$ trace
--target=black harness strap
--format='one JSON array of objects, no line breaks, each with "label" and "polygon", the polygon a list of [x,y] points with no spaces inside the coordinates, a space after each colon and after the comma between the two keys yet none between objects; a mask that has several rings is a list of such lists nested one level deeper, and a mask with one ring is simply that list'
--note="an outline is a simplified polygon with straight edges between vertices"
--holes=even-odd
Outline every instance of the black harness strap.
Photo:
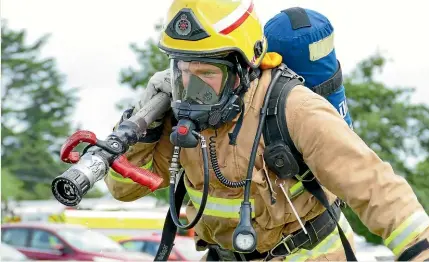
[{"label": "black harness strap", "polygon": [[[424,251],[429,250],[429,243],[427,239],[423,239],[407,249],[398,257],[398,261],[410,261],[416,257],[421,253]],[[425,261],[429,261],[429,257],[424,260]]]},{"label": "black harness strap", "polygon": [[[331,217],[335,222],[339,232],[340,239],[344,248],[345,253],[347,261],[358,261],[349,242],[338,222],[333,211],[331,206],[329,204],[327,197],[318,181],[314,178],[309,181],[307,179],[302,181],[303,185],[307,190],[309,192],[319,200],[326,209]],[[313,174],[310,175],[314,176]]]},{"label": "black harness strap", "polygon": [[327,97],[331,94],[337,91],[341,87],[343,82],[342,71],[341,66],[338,60],[337,61],[338,65],[338,69],[332,77],[320,84],[311,88],[314,92],[326,98]]},{"label": "black harness strap", "polygon": [[[155,261],[167,261],[174,245],[174,242],[177,231],[177,227],[173,221],[171,216],[170,209],[169,209],[166,216],[163,229],[160,245],[158,249],[157,253],[155,257]],[[185,194],[186,194],[186,189],[184,183],[184,178],[185,174],[182,174],[177,185],[175,193],[175,199],[176,213],[179,214]]]}]

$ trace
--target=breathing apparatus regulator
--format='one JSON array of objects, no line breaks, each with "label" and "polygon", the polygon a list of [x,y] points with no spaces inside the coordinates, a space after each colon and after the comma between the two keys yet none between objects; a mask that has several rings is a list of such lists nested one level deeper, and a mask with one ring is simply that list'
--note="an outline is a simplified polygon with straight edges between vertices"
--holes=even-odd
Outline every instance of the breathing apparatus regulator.
[{"label": "breathing apparatus regulator", "polygon": [[[217,179],[225,186],[231,188],[244,187],[244,198],[240,208],[240,221],[233,234],[233,246],[236,251],[244,253],[253,252],[256,248],[256,233],[252,225],[251,218],[250,188],[253,168],[255,163],[256,153],[261,136],[266,111],[268,104],[269,93],[267,93],[262,110],[251,154],[246,178],[241,181],[230,181],[221,173],[217,159],[215,146],[216,128],[240,115],[233,133],[229,133],[230,144],[234,145],[236,137],[241,127],[244,109],[243,96],[248,89],[252,80],[259,76],[259,70],[249,71],[243,69],[237,56],[232,56],[223,59],[203,58],[191,58],[171,57],[172,93],[173,98],[172,105],[173,112],[178,122],[177,126],[173,128],[170,139],[174,146],[174,150],[170,170],[170,209],[172,220],[178,228],[185,229],[191,228],[197,224],[203,213],[207,201],[209,185],[209,175],[207,145],[204,136],[200,133],[206,129],[211,128],[215,130],[215,135],[210,138],[209,150],[211,163]],[[198,142],[200,142],[204,165],[204,174],[203,193],[201,203],[195,218],[187,226],[181,223],[177,215],[175,197],[175,190],[180,168],[179,157],[181,148],[192,148],[198,146]],[[219,83],[210,82],[210,74],[223,73],[221,86],[212,86]],[[267,92],[271,92],[271,88],[280,76],[282,70],[278,70]],[[205,74],[199,75],[199,70]],[[203,67],[210,64],[209,68]]]}]

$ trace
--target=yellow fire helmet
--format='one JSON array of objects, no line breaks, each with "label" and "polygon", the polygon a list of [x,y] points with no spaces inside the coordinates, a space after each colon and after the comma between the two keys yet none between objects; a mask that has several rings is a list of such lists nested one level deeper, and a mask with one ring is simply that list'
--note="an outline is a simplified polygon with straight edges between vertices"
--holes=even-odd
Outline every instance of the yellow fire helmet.
[{"label": "yellow fire helmet", "polygon": [[252,0],[174,0],[168,11],[166,19],[167,22],[159,43],[159,48],[170,56],[209,57],[217,57],[225,55],[232,52],[238,52],[242,57],[244,62],[252,68],[258,68],[267,50],[267,42],[263,33],[262,26],[254,10],[254,6]]}]

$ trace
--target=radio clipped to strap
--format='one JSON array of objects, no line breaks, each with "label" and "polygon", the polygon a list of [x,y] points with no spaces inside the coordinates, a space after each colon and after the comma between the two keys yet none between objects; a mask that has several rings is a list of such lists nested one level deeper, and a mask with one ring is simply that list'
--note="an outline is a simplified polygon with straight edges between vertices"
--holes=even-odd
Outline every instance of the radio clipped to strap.
[{"label": "radio clipped to strap", "polygon": [[269,99],[265,123],[263,130],[263,137],[265,144],[264,159],[268,167],[281,179],[293,178],[301,169],[299,162],[295,159],[294,154],[288,143],[289,143],[283,135],[281,130],[285,127],[287,128],[285,110],[286,100],[288,93],[293,87],[304,84],[304,80],[289,68],[285,67],[284,71],[273,88],[271,95]]}]

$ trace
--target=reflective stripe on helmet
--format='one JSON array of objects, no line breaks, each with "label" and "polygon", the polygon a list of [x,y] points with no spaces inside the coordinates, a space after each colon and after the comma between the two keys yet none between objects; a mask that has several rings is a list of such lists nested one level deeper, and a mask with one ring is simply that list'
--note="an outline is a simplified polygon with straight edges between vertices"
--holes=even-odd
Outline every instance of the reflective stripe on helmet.
[{"label": "reflective stripe on helmet", "polygon": [[420,211],[415,213],[405,220],[398,228],[394,230],[391,234],[384,242],[387,247],[392,250],[392,251],[397,257],[407,245],[413,241],[415,237],[424,231],[429,225],[429,217],[424,211]]},{"label": "reflective stripe on helmet", "polygon": [[[123,183],[135,183],[135,182],[128,178],[125,178],[116,172],[112,169],[109,170],[109,176],[114,180]],[[139,168],[141,168],[147,170],[153,171],[152,170],[153,164],[153,160],[152,158],[149,162]]]},{"label": "reflective stripe on helmet", "polygon": [[213,26],[215,30],[219,33],[224,34],[228,34],[238,27],[243,23],[253,10],[254,5],[252,0],[242,0],[240,4],[234,11],[214,24]]},{"label": "reflective stripe on helmet", "polygon": [[[241,205],[242,199],[230,199],[220,198],[209,196],[208,197],[203,215],[227,218],[239,218],[240,207]],[[185,184],[188,194],[192,202],[197,210],[200,206],[202,198],[202,192],[196,190],[191,188]],[[251,204],[252,208],[252,217],[255,217],[255,212],[254,199],[250,199]]]},{"label": "reflective stripe on helmet", "polygon": [[[323,240],[315,247],[311,250],[301,249],[294,253],[286,257],[284,261],[304,261],[308,259],[313,259],[318,257],[322,255],[325,255],[332,252],[335,252],[341,248],[342,248],[342,245],[338,230],[336,227],[335,230]],[[339,224],[344,232],[347,238],[349,239],[353,238],[353,231],[350,225],[342,212],[339,220]]]}]

